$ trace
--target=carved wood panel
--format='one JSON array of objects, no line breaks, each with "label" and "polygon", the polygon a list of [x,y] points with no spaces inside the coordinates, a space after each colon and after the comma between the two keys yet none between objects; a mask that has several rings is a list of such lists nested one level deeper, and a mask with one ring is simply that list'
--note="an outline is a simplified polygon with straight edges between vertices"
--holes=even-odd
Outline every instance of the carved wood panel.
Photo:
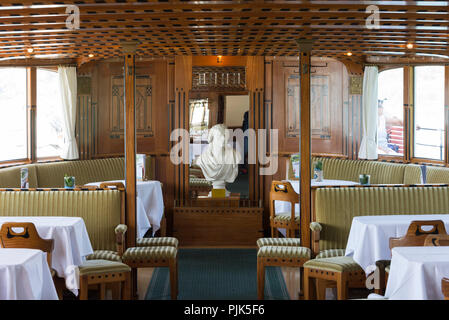
[{"label": "carved wood panel", "polygon": [[[153,113],[152,90],[152,78],[148,75],[136,75],[136,128],[137,136],[144,137],[149,137],[153,136]],[[111,138],[123,138],[124,130],[124,122],[123,95],[124,91],[123,82],[123,76],[113,76],[111,83],[111,93],[112,95],[111,100],[112,104],[111,107],[109,132]]]}]

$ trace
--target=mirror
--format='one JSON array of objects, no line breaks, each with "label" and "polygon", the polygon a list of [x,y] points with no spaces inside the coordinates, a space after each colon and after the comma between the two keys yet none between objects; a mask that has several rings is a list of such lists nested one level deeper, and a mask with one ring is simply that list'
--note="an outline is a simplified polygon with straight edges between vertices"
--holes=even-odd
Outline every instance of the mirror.
[{"label": "mirror", "polygon": [[[226,93],[208,92],[191,92],[189,102],[190,139],[189,156],[190,163],[189,172],[191,197],[203,196],[207,196],[212,188],[212,184],[206,180],[200,167],[195,164],[196,159],[201,155],[208,146],[208,139],[209,129],[218,124],[223,124],[229,129],[242,129],[244,132],[249,126],[249,95],[245,92]],[[239,194],[240,198],[245,199],[249,199],[249,173],[247,161],[247,155],[248,145],[247,138],[245,138],[244,145],[238,147],[236,139],[230,140],[226,143],[240,153],[240,150],[244,150],[245,159],[244,163],[239,165],[238,174],[233,183],[226,183],[226,190],[233,194]]]}]

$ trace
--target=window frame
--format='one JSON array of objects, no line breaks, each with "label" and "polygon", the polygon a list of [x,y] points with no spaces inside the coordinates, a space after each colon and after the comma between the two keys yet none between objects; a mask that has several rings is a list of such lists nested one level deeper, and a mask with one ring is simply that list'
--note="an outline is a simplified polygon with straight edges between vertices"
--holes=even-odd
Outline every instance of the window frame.
[{"label": "window frame", "polygon": [[[403,156],[392,156],[379,154],[378,159],[382,160],[405,163],[422,164],[426,164],[442,166],[449,166],[449,149],[448,151],[449,134],[448,130],[449,126],[449,111],[448,107],[449,99],[449,65],[441,64],[420,64],[418,65],[396,65],[384,68],[380,72],[387,70],[399,68],[404,68],[404,93],[403,105],[404,141],[404,152]],[[415,66],[442,66],[445,68],[444,99],[444,145],[443,160],[429,159],[414,156],[414,146],[415,138],[414,134],[415,124]]]},{"label": "window frame", "polygon": [[58,156],[36,158],[37,148],[36,138],[37,134],[36,118],[37,104],[37,69],[44,69],[48,71],[57,71],[57,67],[23,66],[16,68],[24,68],[26,71],[26,120],[26,131],[27,157],[25,158],[0,161],[0,168],[37,163],[55,161],[62,161],[63,159]]}]

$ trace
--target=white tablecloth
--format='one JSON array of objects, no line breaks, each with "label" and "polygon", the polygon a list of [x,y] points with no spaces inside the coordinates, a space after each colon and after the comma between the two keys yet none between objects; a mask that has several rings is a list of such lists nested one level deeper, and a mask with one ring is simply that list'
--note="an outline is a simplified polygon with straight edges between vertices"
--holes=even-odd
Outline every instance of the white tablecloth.
[{"label": "white tablecloth", "polygon": [[437,300],[444,299],[441,288],[441,278],[449,276],[449,247],[441,246],[443,247],[397,247],[392,249],[392,258],[385,297],[394,300]]},{"label": "white tablecloth", "polygon": [[42,250],[24,249],[8,249],[0,248],[0,300],[58,300],[57,294],[47,261],[46,254]]},{"label": "white tablecloth", "polygon": [[346,249],[345,255],[350,256],[366,271],[373,271],[366,268],[374,265],[377,260],[387,260],[391,259],[391,252],[389,246],[389,239],[392,237],[401,237],[405,235],[412,220],[440,220],[444,221],[446,229],[449,230],[449,214],[441,215],[394,215],[372,216],[364,216],[354,217],[352,223]]},{"label": "white tablecloth", "polygon": [[[151,227],[153,234],[160,229],[161,222],[164,212],[164,204],[161,183],[158,181],[137,181],[136,184],[137,194],[136,203],[137,237],[142,238]],[[120,182],[125,184],[125,180],[116,180],[112,181],[97,182],[86,184],[92,186],[98,186],[102,183],[107,182]]]},{"label": "white tablecloth", "polygon": [[85,256],[94,253],[91,244],[83,219],[79,217],[21,217],[10,216],[6,217],[0,216],[0,226],[6,222],[30,222],[35,225],[40,237],[44,239],[54,239],[54,248],[52,254],[52,268],[56,270],[58,276],[66,279],[74,274],[74,266],[80,266],[85,260]]}]

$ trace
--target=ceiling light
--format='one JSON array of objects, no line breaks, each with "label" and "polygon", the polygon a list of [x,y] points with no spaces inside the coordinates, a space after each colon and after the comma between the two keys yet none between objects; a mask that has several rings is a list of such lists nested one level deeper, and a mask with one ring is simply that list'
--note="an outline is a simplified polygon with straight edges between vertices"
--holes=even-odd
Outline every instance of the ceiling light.
[{"label": "ceiling light", "polygon": [[406,45],[407,49],[413,49],[414,45],[413,43],[407,43]]},{"label": "ceiling light", "polygon": [[354,55],[351,53],[353,52],[348,52],[346,53],[345,54],[345,55],[350,56]]},{"label": "ceiling light", "polygon": [[88,56],[89,58],[93,58],[94,56],[94,54],[89,54]]},{"label": "ceiling light", "polygon": [[218,56],[217,57],[217,63],[222,63],[222,56],[220,55]]},{"label": "ceiling light", "polygon": [[33,53],[34,51],[34,49],[32,48],[28,48],[27,51],[29,53]]}]

